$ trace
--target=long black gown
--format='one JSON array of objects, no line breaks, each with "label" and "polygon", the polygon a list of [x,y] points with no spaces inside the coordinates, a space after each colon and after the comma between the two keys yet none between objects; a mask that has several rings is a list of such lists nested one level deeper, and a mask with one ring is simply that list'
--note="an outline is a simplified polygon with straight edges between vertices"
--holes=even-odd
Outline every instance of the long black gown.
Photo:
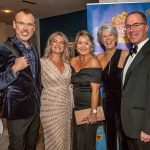
[{"label": "long black gown", "polygon": [[118,135],[119,145],[119,150],[128,150],[124,135],[122,130],[120,114],[121,100],[121,78],[122,68],[118,68],[118,63],[120,58],[121,52],[121,50],[116,50],[116,51],[109,62],[105,68],[102,73],[103,92],[104,114],[105,113],[106,132],[107,148],[107,150],[117,150],[117,137]]},{"label": "long black gown", "polygon": [[[102,70],[99,68],[84,68],[77,72],[73,69],[72,70],[72,76],[71,80],[73,85],[73,90],[74,102],[75,106],[74,111],[77,110],[79,110],[92,107],[91,106],[91,88],[90,83],[100,83],[101,81],[101,76]],[[74,117],[73,122],[73,150],[95,150],[96,140],[96,134],[97,124],[92,125],[88,124],[80,125],[77,126]]]}]

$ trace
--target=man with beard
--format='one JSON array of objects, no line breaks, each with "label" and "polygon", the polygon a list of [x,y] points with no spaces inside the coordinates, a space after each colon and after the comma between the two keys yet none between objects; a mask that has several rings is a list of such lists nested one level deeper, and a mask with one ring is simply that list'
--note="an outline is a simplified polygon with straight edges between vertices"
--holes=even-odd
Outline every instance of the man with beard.
[{"label": "man with beard", "polygon": [[40,119],[39,116],[39,103],[41,91],[41,87],[40,70],[39,58],[36,50],[33,44],[30,40],[35,30],[35,18],[32,12],[28,9],[22,9],[17,12],[13,21],[13,27],[15,30],[15,36],[8,40],[13,50],[13,47],[18,54],[18,57],[16,57],[10,48],[2,44],[0,47],[0,80],[1,84],[0,86],[0,90],[5,89],[5,94],[3,107],[3,111],[2,113],[3,117],[7,119],[8,126],[9,140],[9,150],[36,150],[36,142],[39,126]]}]

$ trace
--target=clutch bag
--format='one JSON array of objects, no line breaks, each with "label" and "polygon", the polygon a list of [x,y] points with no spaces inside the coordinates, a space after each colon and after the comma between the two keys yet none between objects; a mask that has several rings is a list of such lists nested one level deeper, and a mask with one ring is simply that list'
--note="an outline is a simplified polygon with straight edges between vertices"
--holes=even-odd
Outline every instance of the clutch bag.
[{"label": "clutch bag", "polygon": [[[84,109],[75,111],[75,114],[76,124],[79,125],[88,123],[86,119],[85,121],[84,118],[88,116],[90,114],[91,110],[91,108],[86,108],[88,109]],[[105,120],[104,114],[102,106],[98,106],[97,109],[97,121],[101,121]]]}]

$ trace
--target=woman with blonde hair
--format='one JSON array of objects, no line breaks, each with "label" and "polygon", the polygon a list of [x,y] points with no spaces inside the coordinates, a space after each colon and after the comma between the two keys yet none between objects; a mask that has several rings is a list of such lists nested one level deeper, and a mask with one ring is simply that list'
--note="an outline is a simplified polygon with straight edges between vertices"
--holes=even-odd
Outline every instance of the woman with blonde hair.
[{"label": "woman with blonde hair", "polygon": [[71,123],[72,101],[72,92],[70,84],[71,74],[71,69],[69,63],[69,55],[70,57],[68,46],[68,40],[66,36],[61,32],[54,32],[54,33],[50,35],[47,41],[47,45],[45,50],[45,54],[41,60],[42,72],[42,79],[43,89],[41,99],[41,111],[40,115],[44,133],[45,149],[48,150],[60,149],[61,150],[70,150],[71,148]]},{"label": "woman with blonde hair", "polygon": [[78,125],[76,123],[74,118],[73,125],[73,150],[95,150],[96,146],[96,139],[97,119],[97,107],[100,101],[99,96],[99,90],[101,79],[101,67],[99,64],[98,60],[94,57],[92,53],[93,49],[93,38],[89,32],[85,30],[81,30],[76,34],[75,43],[75,48],[77,51],[79,55],[71,59],[72,73],[72,80],[73,88],[74,104],[75,106],[74,111],[81,110],[88,108],[90,108],[89,114],[86,116],[84,120],[88,122],[86,124]]}]

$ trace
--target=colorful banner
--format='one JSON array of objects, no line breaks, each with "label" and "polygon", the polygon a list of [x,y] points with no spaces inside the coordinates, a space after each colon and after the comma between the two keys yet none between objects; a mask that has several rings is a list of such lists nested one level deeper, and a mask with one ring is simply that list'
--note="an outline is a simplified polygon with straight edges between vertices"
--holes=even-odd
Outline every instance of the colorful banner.
[{"label": "colorful banner", "polygon": [[106,142],[105,138],[106,140],[105,136],[104,127],[104,123],[103,122],[99,123],[102,124],[98,126],[96,134],[96,150],[107,150]]},{"label": "colorful banner", "polygon": [[[149,25],[150,23],[150,3],[148,2],[140,2],[136,3],[132,2],[127,2],[129,3],[103,3],[87,4],[87,20],[88,28],[89,32],[93,35],[94,39],[94,53],[96,54],[102,52],[103,52],[103,50],[99,43],[97,41],[97,33],[98,29],[102,24],[107,22],[108,23],[112,24],[117,27],[118,33],[119,34],[117,48],[125,50],[129,49],[131,46],[126,36],[125,31],[124,24],[125,26],[125,19],[128,13],[132,12],[133,11],[139,11],[144,12],[147,17]],[[148,34],[150,38],[150,29],[148,33]]]}]

